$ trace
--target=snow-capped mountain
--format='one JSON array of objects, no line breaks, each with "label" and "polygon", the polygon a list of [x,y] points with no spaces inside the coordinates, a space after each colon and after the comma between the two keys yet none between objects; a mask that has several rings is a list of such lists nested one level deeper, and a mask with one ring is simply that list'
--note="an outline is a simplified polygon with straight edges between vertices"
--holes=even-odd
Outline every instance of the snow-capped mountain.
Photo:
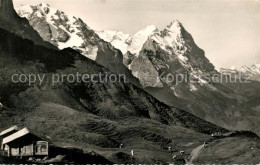
[{"label": "snow-capped mountain", "polygon": [[260,81],[260,64],[255,64],[251,66],[247,66],[245,65],[240,68],[241,69],[231,68],[230,69],[222,68],[220,69],[220,73],[227,75],[229,75],[237,78],[241,77],[241,78],[253,80]]},{"label": "snow-capped mountain", "polygon": [[99,36],[101,38],[108,42],[110,42],[115,48],[120,49],[123,54],[126,61],[125,64],[128,65],[132,62],[133,58],[138,56],[145,42],[147,41],[148,37],[156,32],[158,32],[158,30],[154,25],[150,25],[139,31],[133,35],[122,33],[124,32],[118,31],[104,31],[106,30],[96,32]]},{"label": "snow-capped mountain", "polygon": [[68,15],[61,11],[51,7],[48,4],[42,3],[40,5],[34,6],[27,5],[23,6],[16,6],[16,10],[19,15],[28,19],[32,27],[34,27],[45,41],[47,41],[55,45],[60,49],[65,49],[63,48],[71,47],[80,51],[84,55],[93,60],[97,59],[96,58],[98,49],[96,45],[89,44],[91,38],[93,43],[100,39],[93,34],[90,37],[86,31],[92,31],[80,18],[70,15]]},{"label": "snow-capped mountain", "polygon": [[[126,34],[122,32],[118,31],[102,31],[96,32],[100,37],[106,41],[111,43],[115,47],[121,50],[126,60],[128,61],[124,63],[131,69],[133,74],[139,79],[144,87],[150,86],[154,87],[158,86],[162,86],[163,82],[162,83],[160,79],[158,82],[158,76],[159,70],[165,69],[170,67],[170,65],[175,66],[170,63],[169,59],[176,62],[181,66],[177,69],[181,69],[184,72],[188,72],[194,74],[194,76],[199,76],[201,73],[214,71],[214,67],[204,55],[203,50],[199,49],[194,42],[192,37],[186,31],[178,20],[173,20],[164,30],[160,31],[153,25],[148,26],[140,31],[133,35]],[[144,62],[147,58],[142,59],[139,55],[143,55],[144,51],[145,50],[153,49],[155,51],[160,49],[165,55],[160,57],[160,55],[156,55],[153,61],[158,63],[151,65],[149,59],[145,65],[140,65],[139,61]],[[142,75],[148,75],[149,73],[149,78]],[[204,80],[200,80],[201,82]]]},{"label": "snow-capped mountain", "polygon": [[96,32],[99,36],[101,38],[106,41],[111,43],[115,48],[120,49],[123,54],[126,54],[128,50],[128,45],[127,41],[130,37],[130,35],[119,31],[96,31]]},{"label": "snow-capped mountain", "polygon": [[143,45],[147,40],[149,36],[158,31],[158,29],[153,25],[151,25],[139,31],[135,34],[134,35],[126,34],[122,32],[118,31],[97,31],[98,36],[108,42],[112,43],[113,46],[121,50],[123,54],[126,54],[127,52],[128,51],[133,54],[137,56],[138,56],[143,46]]},{"label": "snow-capped mountain", "polygon": [[[175,75],[178,74],[191,74],[195,77],[198,77],[198,82],[200,85],[204,83],[203,79],[200,78],[203,73],[210,73],[215,72],[214,67],[204,55],[204,51],[197,46],[194,41],[192,37],[184,28],[181,23],[177,20],[173,20],[164,30],[160,31],[156,31],[151,35],[149,36],[142,49],[138,57],[133,60],[131,67],[133,74],[140,79],[144,87],[155,86],[170,86],[173,90],[175,85],[173,85],[176,81],[170,83],[165,80],[167,74]],[[145,80],[142,76],[148,72],[150,74],[149,81]],[[195,89],[194,85],[190,84],[190,88],[191,90]],[[158,81],[158,75],[162,75],[159,73],[165,73],[165,75],[161,76]]]},{"label": "snow-capped mountain", "polygon": [[[16,10],[19,15],[28,19],[31,25],[41,36],[44,40],[49,42],[61,49],[68,47],[70,47],[80,52],[87,57],[100,63],[113,71],[124,70],[123,73],[128,72],[129,76],[131,74],[129,70],[120,65],[125,65],[131,70],[133,75],[140,80],[143,87],[152,87],[161,86],[166,82],[162,78],[158,79],[158,74],[163,70],[173,74],[180,73],[190,73],[197,77],[204,72],[209,72],[214,71],[214,67],[204,55],[204,51],[197,47],[191,36],[183,27],[181,23],[177,20],[172,21],[164,30],[160,31],[153,25],[147,27],[132,35],[117,31],[101,31],[95,32],[83,22],[80,18],[67,14],[44,3],[34,6],[27,5],[25,6],[17,6]],[[150,58],[152,54],[149,54],[149,60],[147,57],[147,51],[155,52],[153,59]],[[148,73],[151,74],[149,78],[142,76]],[[202,84],[203,80],[201,78],[198,83]],[[191,83],[191,89],[195,89],[193,85]],[[143,62],[148,60],[145,66]],[[115,49],[116,48],[122,51],[121,52]],[[110,51],[112,54],[108,55]]]},{"label": "snow-capped mountain", "polygon": [[260,74],[260,64],[255,64],[249,67],[245,65],[243,66],[242,66],[240,70],[242,71],[240,72],[248,73],[253,75]]},{"label": "snow-capped mountain", "polygon": [[107,42],[102,39],[84,22],[80,18],[64,13],[64,12],[54,8],[47,4],[43,3],[35,6],[28,5],[15,7],[16,11],[20,17],[23,17],[27,19],[32,27],[37,31],[44,40],[49,42],[61,49],[69,47],[75,49],[83,55],[110,69],[112,72],[120,74],[125,74],[127,78],[135,84],[139,85],[138,79],[134,77],[128,69],[123,63],[123,56],[121,51],[112,46],[111,43]]}]

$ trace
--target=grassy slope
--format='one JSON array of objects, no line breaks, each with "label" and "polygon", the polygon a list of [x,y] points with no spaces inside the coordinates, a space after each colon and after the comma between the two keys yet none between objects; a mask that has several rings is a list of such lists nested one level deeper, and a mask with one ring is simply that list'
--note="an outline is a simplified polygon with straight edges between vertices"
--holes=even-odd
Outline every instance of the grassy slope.
[{"label": "grassy slope", "polygon": [[202,150],[199,155],[194,161],[193,163],[197,163],[202,164],[211,163],[212,161],[212,155],[214,155],[214,161],[215,163],[228,164],[234,163],[239,164],[244,164],[251,163],[255,164],[259,163],[260,157],[260,140],[256,138],[234,137],[230,137],[214,141],[209,144],[207,148],[202,149]]},{"label": "grassy slope", "polygon": [[184,97],[177,98],[171,90],[167,88],[159,88],[155,89],[147,88],[146,90],[154,96],[161,101],[166,103],[169,105],[175,106],[185,110],[207,121],[209,121],[220,126],[228,129],[239,130],[247,130],[252,131],[259,135],[260,135],[260,122],[259,118],[260,114],[259,108],[260,102],[260,95],[258,94],[260,91],[260,82],[252,82],[249,84],[241,83],[224,83],[223,84],[215,83],[214,86],[217,90],[214,91],[206,87],[200,87],[198,91],[190,92],[188,88],[184,84],[183,86],[179,86],[180,90],[178,91],[184,91],[180,94]]}]

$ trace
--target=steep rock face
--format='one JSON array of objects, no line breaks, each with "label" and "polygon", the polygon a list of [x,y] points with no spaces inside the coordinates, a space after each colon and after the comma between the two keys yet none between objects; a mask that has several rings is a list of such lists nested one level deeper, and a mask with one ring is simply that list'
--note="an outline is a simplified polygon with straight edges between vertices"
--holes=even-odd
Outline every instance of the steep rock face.
[{"label": "steep rock face", "polygon": [[[199,48],[195,43],[192,37],[183,27],[179,21],[175,20],[161,32],[158,31],[151,35],[143,46],[142,50],[140,54],[141,57],[134,59],[131,65],[131,69],[134,74],[140,79],[144,72],[148,72],[146,73],[149,74],[149,72],[140,70],[139,68],[135,68],[134,66],[143,65],[142,62],[146,60],[143,59],[149,59],[152,64],[151,70],[156,68],[157,72],[157,78],[159,78],[161,82],[166,84],[171,87],[176,81],[170,83],[165,81],[166,76],[169,74],[175,76],[178,74],[192,74],[197,77],[205,73],[216,73],[214,67],[204,55],[204,51]],[[149,87],[149,85],[144,85],[144,87]],[[153,84],[152,86],[157,86],[157,84]],[[163,74],[164,72],[163,76],[159,76]]]},{"label": "steep rock face", "polygon": [[214,67],[206,57],[204,51],[197,46],[193,39],[193,38],[190,33],[187,32],[182,25],[178,20],[175,20],[171,22],[171,23],[167,28],[162,31],[162,35],[161,35],[167,42],[167,44],[168,48],[166,48],[178,56],[179,58],[184,64],[187,63],[193,68],[195,69],[199,69],[203,72],[214,72]]},{"label": "steep rock face", "polygon": [[91,29],[79,18],[65,13],[52,7],[44,3],[34,6],[27,5],[25,6],[17,6],[16,10],[19,15],[28,19],[31,25],[41,36],[44,40],[49,42],[61,49],[65,48],[70,47],[79,52],[83,55],[93,60],[106,67],[115,73],[121,74],[125,74],[127,79],[136,85],[140,86],[139,80],[133,76],[126,66],[124,66],[123,61],[123,55],[119,50],[115,48],[109,43],[99,38],[99,36]]}]

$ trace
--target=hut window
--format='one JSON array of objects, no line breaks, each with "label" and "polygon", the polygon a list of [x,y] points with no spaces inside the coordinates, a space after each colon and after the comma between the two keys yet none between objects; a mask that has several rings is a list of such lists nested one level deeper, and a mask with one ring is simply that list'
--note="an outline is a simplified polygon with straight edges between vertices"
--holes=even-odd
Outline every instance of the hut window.
[{"label": "hut window", "polygon": [[20,148],[20,154],[26,154],[26,147],[24,146]]},{"label": "hut window", "polygon": [[35,147],[36,153],[40,153],[40,146],[38,145]]},{"label": "hut window", "polygon": [[46,145],[42,145],[41,148],[41,152],[47,152],[47,146]]}]

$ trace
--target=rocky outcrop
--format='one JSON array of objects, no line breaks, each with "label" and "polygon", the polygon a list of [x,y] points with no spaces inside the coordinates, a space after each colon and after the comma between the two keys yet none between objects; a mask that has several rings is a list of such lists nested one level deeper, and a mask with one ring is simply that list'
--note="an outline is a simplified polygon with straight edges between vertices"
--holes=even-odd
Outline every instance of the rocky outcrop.
[{"label": "rocky outcrop", "polygon": [[57,31],[57,37],[56,37],[58,42],[63,42],[64,43],[68,41],[70,37],[68,33],[67,33],[63,30],[60,28],[58,28]]}]

